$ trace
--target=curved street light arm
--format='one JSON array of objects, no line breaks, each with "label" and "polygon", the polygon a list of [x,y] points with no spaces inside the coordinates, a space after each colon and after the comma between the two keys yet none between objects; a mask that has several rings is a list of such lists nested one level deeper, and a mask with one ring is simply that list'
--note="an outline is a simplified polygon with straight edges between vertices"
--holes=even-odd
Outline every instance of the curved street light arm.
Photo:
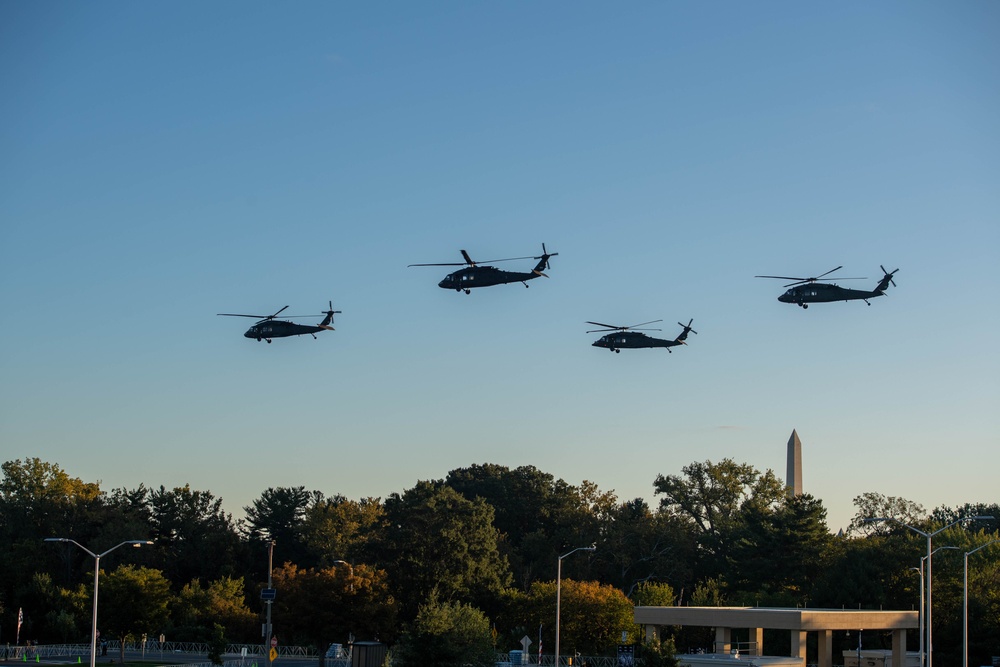
[{"label": "curved street light arm", "polygon": [[71,543],[90,555],[94,560],[94,575],[93,596],[92,617],[91,638],[90,667],[95,667],[96,659],[97,627],[98,596],[100,564],[100,559],[104,556],[123,546],[128,545],[138,548],[145,545],[153,545],[151,540],[126,540],[99,554],[93,552],[71,538],[46,538],[42,541],[49,542]]}]

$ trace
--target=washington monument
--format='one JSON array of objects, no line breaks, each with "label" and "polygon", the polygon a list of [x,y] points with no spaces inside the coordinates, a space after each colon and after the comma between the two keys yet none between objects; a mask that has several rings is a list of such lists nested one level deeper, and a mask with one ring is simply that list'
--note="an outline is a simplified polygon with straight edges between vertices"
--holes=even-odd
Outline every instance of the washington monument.
[{"label": "washington monument", "polygon": [[802,473],[801,442],[794,428],[787,443],[787,458],[786,481],[787,492],[791,497],[803,494]]}]

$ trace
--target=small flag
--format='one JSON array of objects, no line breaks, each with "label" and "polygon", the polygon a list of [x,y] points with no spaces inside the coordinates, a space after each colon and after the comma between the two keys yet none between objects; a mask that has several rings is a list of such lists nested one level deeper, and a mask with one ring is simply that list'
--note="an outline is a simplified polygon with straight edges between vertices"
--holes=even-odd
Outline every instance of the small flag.
[{"label": "small flag", "polygon": [[16,636],[15,645],[19,645],[19,634],[23,621],[23,608],[19,608],[18,615]]}]

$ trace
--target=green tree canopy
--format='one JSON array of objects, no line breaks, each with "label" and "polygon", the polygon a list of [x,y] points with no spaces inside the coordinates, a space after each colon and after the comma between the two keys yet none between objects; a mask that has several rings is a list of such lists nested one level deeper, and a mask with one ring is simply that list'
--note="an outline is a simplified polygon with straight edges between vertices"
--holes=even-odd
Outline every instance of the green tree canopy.
[{"label": "green tree canopy", "polygon": [[743,525],[734,532],[735,539],[729,552],[732,591],[753,594],[754,600],[744,599],[746,603],[782,606],[807,605],[816,579],[825,571],[833,538],[826,525],[826,511],[821,502],[809,494],[787,497],[773,507],[752,507],[745,511]]},{"label": "green tree canopy", "polygon": [[209,642],[217,633],[216,626],[222,627],[224,635],[234,641],[250,642],[259,637],[258,614],[247,607],[245,585],[242,578],[236,579],[225,577],[209,583],[205,588],[197,578],[184,586],[173,600],[171,606],[172,629],[169,635],[177,641]]},{"label": "green tree canopy", "polygon": [[351,563],[375,560],[374,543],[378,529],[382,526],[384,508],[378,498],[365,498],[359,501],[350,500],[341,495],[318,500],[307,509],[303,529],[303,541],[311,553],[311,559],[321,567],[329,567],[339,560]]},{"label": "green tree canopy", "polygon": [[304,539],[305,518],[310,507],[317,502],[322,500],[323,493],[307,491],[304,486],[267,488],[260,497],[244,508],[246,515],[246,533],[251,544],[258,545],[273,540],[280,550],[282,562],[292,562],[303,567],[315,565],[307,555],[308,551]]},{"label": "green tree canopy", "polygon": [[402,495],[392,494],[385,503],[385,521],[380,548],[385,568],[389,573],[394,587],[409,613],[415,613],[417,604],[435,594],[444,602],[456,600],[474,602],[492,597],[509,584],[510,578],[506,559],[499,554],[497,546],[498,534],[493,525],[493,508],[482,499],[468,500],[449,487],[427,482],[419,483]]},{"label": "green tree canopy", "polygon": [[479,610],[468,604],[455,601],[442,603],[433,595],[428,602],[420,606],[416,616],[393,651],[393,665],[400,667],[424,667],[429,664],[438,667],[493,667],[495,656],[489,619]]},{"label": "green tree canopy", "polygon": [[682,518],[693,526],[698,536],[698,545],[707,562],[699,567],[703,575],[721,574],[727,579],[731,562],[727,555],[737,533],[743,526],[748,512],[762,513],[773,507],[785,497],[785,487],[770,470],[762,473],[749,464],[739,464],[727,458],[716,464],[710,461],[691,463],[682,469],[683,475],[658,475],[654,483],[655,493],[662,495],[661,508]]},{"label": "green tree canopy", "polygon": [[207,491],[192,490],[189,485],[168,490],[161,486],[149,495],[151,534],[156,545],[147,555],[151,562],[173,582],[189,582],[197,578],[212,580],[224,577],[241,577],[247,560],[245,544],[241,540],[231,515],[222,510],[222,501]]},{"label": "green tree canopy", "polygon": [[124,662],[124,643],[129,636],[137,638],[144,634],[158,635],[166,626],[169,618],[168,606],[171,599],[169,582],[159,570],[129,565],[124,565],[101,577],[99,589],[99,609],[98,626],[106,635],[121,640],[121,661]]}]

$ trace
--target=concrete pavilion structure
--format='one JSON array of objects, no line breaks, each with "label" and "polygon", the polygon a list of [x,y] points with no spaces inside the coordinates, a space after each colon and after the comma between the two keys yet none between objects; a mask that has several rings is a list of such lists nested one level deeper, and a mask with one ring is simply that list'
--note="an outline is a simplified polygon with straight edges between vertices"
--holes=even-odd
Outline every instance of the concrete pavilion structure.
[{"label": "concrete pavilion structure", "polygon": [[[634,623],[644,626],[647,639],[660,635],[659,628],[663,626],[694,626],[715,628],[715,653],[703,655],[677,654],[683,664],[693,665],[716,664],[723,660],[731,660],[737,656],[733,654],[732,633],[734,629],[749,629],[750,643],[740,650],[742,663],[751,662],[757,665],[778,664],[782,665],[795,664],[805,667],[807,640],[809,632],[817,635],[818,654],[817,667],[833,667],[832,635],[833,631],[892,631],[892,658],[886,661],[886,667],[906,667],[906,630],[918,629],[918,611],[832,610],[796,608],[716,607],[634,607]],[[763,629],[789,631],[791,638],[791,656],[778,658],[764,655]]]}]

